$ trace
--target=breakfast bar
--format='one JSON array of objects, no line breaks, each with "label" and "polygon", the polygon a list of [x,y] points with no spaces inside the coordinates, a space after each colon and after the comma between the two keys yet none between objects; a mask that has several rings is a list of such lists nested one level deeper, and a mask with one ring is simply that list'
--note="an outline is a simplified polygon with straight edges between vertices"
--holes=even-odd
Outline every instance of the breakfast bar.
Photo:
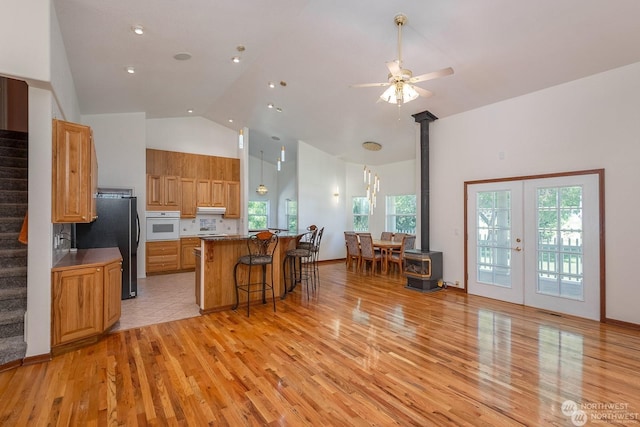
[{"label": "breakfast bar", "polygon": [[[220,235],[201,237],[199,264],[196,268],[199,272],[196,276],[196,293],[201,315],[229,309],[235,305],[234,266],[240,256],[248,254],[247,241],[251,235]],[[295,248],[303,233],[286,233],[278,233],[278,246],[274,254],[273,267],[274,289],[276,294],[284,297],[285,293],[283,281],[283,262],[288,250]],[[253,295],[251,301],[257,303],[262,303],[260,295]],[[271,267],[268,267],[267,276],[269,281],[271,276]],[[258,266],[255,266],[255,275],[261,274]]]}]

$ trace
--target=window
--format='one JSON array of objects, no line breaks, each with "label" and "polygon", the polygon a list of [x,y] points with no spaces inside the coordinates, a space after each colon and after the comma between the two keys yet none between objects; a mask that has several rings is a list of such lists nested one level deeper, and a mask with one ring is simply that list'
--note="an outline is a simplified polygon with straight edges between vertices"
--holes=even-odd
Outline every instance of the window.
[{"label": "window", "polygon": [[248,208],[248,226],[250,230],[264,229],[268,228],[269,220],[268,214],[269,212],[269,200],[265,201],[249,201]]},{"label": "window", "polygon": [[368,199],[365,197],[353,197],[352,214],[353,212],[353,230],[359,232],[365,232],[369,230],[369,208],[370,208]]},{"label": "window", "polygon": [[400,195],[396,196],[386,196],[386,230],[388,231],[405,233],[410,234],[415,234],[416,228],[416,216],[417,208],[415,195]]},{"label": "window", "polygon": [[293,200],[287,199],[286,204],[286,222],[288,231],[293,233],[297,232],[298,228],[297,223],[297,201]]}]

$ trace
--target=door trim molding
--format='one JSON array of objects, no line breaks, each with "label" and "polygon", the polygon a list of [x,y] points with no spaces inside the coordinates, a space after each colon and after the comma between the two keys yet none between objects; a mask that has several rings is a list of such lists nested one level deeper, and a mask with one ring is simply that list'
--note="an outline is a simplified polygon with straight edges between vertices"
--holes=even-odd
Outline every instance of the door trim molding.
[{"label": "door trim molding", "polygon": [[607,322],[606,311],[606,290],[605,235],[605,204],[604,169],[593,169],[587,170],[521,176],[464,181],[464,198],[463,202],[464,210],[464,285],[463,289],[465,293],[468,293],[468,217],[468,187],[472,185],[511,181],[523,181],[537,179],[554,178],[581,175],[598,175],[599,208],[599,247],[600,269],[599,273],[600,285],[600,322]]}]

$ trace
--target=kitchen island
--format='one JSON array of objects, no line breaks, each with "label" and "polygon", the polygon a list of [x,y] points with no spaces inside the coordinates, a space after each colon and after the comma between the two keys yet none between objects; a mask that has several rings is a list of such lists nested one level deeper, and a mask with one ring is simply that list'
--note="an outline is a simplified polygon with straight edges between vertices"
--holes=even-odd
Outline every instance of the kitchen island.
[{"label": "kitchen island", "polygon": [[[249,235],[219,235],[201,237],[200,256],[199,276],[196,281],[196,291],[199,296],[198,300],[201,314],[205,314],[229,309],[236,304],[235,287],[233,270],[238,258],[248,253],[247,242]],[[278,246],[275,251],[273,263],[273,271],[274,289],[276,296],[284,296],[283,263],[287,251],[294,248],[304,233],[279,233],[278,238]],[[261,267],[253,266],[252,277],[261,277]],[[261,304],[261,294],[257,293],[251,296],[253,302]],[[241,268],[238,274],[239,279],[246,280],[246,268]],[[267,267],[267,282],[271,277],[271,267]]]}]

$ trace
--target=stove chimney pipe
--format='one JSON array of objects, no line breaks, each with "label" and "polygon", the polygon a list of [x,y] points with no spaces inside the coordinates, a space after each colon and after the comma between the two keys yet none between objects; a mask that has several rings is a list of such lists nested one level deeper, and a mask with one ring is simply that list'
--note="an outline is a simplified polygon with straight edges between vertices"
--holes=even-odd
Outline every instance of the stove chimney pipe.
[{"label": "stove chimney pipe", "polygon": [[422,251],[426,252],[430,251],[430,216],[429,212],[430,206],[429,200],[430,196],[429,165],[429,123],[437,120],[437,117],[428,111],[424,111],[413,115],[416,122],[420,124],[420,170],[421,174],[420,203],[421,208],[420,225],[420,229],[421,245]]}]

